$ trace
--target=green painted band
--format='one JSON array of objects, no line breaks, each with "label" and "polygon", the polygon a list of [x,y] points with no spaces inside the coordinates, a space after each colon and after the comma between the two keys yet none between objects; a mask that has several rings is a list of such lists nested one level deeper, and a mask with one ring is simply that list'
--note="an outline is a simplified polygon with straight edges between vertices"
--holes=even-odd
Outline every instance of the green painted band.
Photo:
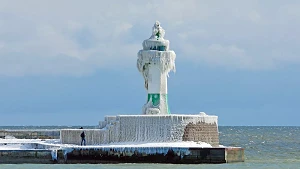
[{"label": "green painted band", "polygon": [[170,111],[168,107],[168,96],[167,94],[151,93],[152,94],[148,94],[148,96],[147,103],[150,99],[150,97],[152,101],[152,105],[155,106],[159,106],[161,100],[164,100],[162,101],[166,104],[165,106],[167,110],[165,110],[169,113],[167,114],[170,114]]}]

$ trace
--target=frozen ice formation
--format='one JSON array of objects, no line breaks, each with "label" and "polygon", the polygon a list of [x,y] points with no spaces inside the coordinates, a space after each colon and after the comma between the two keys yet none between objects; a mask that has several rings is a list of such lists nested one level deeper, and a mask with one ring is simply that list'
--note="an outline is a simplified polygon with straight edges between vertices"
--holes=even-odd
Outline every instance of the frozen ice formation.
[{"label": "frozen ice formation", "polygon": [[151,38],[144,40],[143,45],[143,50],[138,51],[137,66],[138,70],[142,75],[144,79],[144,86],[148,93],[148,97],[147,101],[142,110],[142,114],[171,114],[168,107],[167,96],[167,79],[170,71],[175,71],[175,62],[176,56],[175,52],[169,49],[169,41],[164,39],[165,32],[163,28],[161,27],[160,22],[156,21],[153,27]]},{"label": "frozen ice formation", "polygon": [[165,30],[160,26],[160,22],[158,21],[156,21],[152,29],[152,37],[151,35],[150,39],[163,39],[165,34]]},{"label": "frozen ice formation", "polygon": [[[91,129],[85,129],[87,144],[91,145],[108,144],[112,143],[141,142],[179,142],[183,141],[183,137],[185,133],[186,127],[191,124],[197,125],[198,124],[203,124],[208,126],[212,126],[216,131],[211,132],[214,133],[218,133],[217,128],[217,116],[186,115],[180,115],[173,114],[169,115],[126,115],[110,116],[106,117],[104,121],[99,122],[99,130]],[[75,144],[79,144],[80,140],[78,137],[83,130],[77,129],[68,129],[66,130],[61,130],[61,139],[62,143]],[[212,142],[211,136],[209,135],[206,140],[197,140],[211,144]]]}]

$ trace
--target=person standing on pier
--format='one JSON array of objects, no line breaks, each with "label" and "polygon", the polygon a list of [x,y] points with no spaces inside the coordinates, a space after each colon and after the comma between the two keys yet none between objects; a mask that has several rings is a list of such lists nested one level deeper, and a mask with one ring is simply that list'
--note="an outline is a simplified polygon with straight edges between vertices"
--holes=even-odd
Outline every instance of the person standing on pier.
[{"label": "person standing on pier", "polygon": [[[81,147],[83,144],[86,145],[85,134],[83,130],[80,136],[81,136]],[[83,127],[80,127],[80,129],[83,129]]]}]

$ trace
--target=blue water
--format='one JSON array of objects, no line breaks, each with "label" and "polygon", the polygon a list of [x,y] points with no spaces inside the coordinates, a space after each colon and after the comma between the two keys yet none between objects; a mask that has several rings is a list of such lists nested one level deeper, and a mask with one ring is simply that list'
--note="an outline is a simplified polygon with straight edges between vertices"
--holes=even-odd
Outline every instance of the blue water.
[{"label": "blue water", "polygon": [[[96,165],[88,164],[76,165],[66,164],[62,165],[58,164],[52,165],[25,164],[11,165],[0,165],[0,169],[142,169],[150,169],[154,168],[161,169],[231,169],[250,168],[273,169],[300,169],[300,127],[260,127],[256,126],[246,127],[239,127],[219,126],[220,136],[220,144],[230,146],[240,146],[245,148],[245,162],[241,163],[219,164],[207,164],[189,165],[155,164],[100,164]],[[0,127],[0,129],[16,129],[16,127]],[[57,126],[48,126],[47,129],[56,129]],[[37,127],[31,126],[31,129],[36,128],[43,129],[47,127]],[[96,126],[85,126],[85,128],[93,128]],[[69,126],[69,128],[78,128],[78,126]],[[27,129],[27,126],[22,126],[21,129]],[[57,127],[57,128],[61,128],[61,126]]]}]

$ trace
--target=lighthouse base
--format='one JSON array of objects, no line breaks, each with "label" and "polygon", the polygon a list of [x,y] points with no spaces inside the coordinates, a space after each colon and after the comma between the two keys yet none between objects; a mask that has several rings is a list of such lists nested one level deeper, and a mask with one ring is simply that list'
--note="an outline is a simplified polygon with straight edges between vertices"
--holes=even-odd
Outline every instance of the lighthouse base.
[{"label": "lighthouse base", "polygon": [[[204,142],[211,145],[213,147],[219,147],[219,138],[217,116],[199,115],[177,115],[173,114],[171,115],[129,115],[107,116],[104,121],[100,121],[99,125],[99,129],[85,129],[87,144],[90,145],[94,145],[114,143],[129,142],[179,142],[183,141]],[[61,142],[64,144],[79,144],[78,137],[83,130],[78,129],[65,129],[61,131]]]}]

